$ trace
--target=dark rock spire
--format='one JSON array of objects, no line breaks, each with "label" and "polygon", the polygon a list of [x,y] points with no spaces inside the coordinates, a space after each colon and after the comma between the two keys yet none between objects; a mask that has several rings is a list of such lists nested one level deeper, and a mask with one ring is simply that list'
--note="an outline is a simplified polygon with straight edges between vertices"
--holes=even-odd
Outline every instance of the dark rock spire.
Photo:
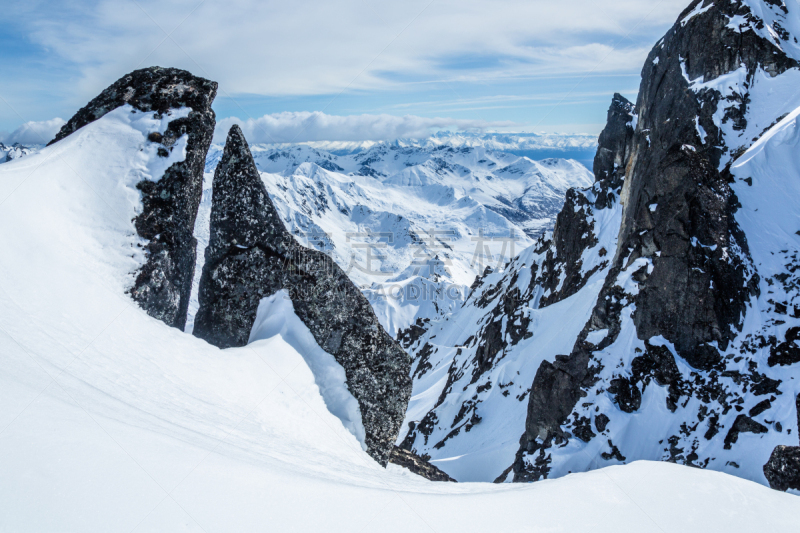
[{"label": "dark rock spire", "polygon": [[338,266],[326,254],[300,246],[284,227],[267,193],[240,128],[234,125],[229,132],[223,155],[214,176],[209,246],[200,283],[199,304],[194,331],[196,336],[222,348],[247,345],[260,300],[284,289],[290,293],[295,313],[309,329],[320,347],[335,357],[345,370],[348,388],[359,404],[365,429],[368,451],[382,466],[387,464],[411,394],[410,358],[382,328],[367,300]]},{"label": "dark rock spire", "polygon": [[215,125],[215,115],[211,105],[216,95],[217,83],[197,77],[186,71],[170,68],[153,67],[135,71],[123,77],[106,89],[72,117],[49,144],[55,143],[118,107],[128,104],[140,111],[163,114],[172,109],[187,107],[192,109],[188,117],[172,120],[163,136],[151,136],[150,141],[161,143],[166,151],[184,134],[188,135],[185,160],[171,165],[158,181],[143,180],[137,186],[142,195],[143,211],[134,221],[138,235],[150,242],[146,246],[147,261],[138,272],[130,294],[137,303],[152,316],[180,329],[185,326],[196,257],[196,241],[193,235],[194,225],[202,194],[202,184],[205,158],[211,142]]},{"label": "dark rock spire", "polygon": [[608,112],[606,125],[598,139],[598,146],[593,165],[593,172],[597,181],[606,180],[611,188],[616,189],[620,187],[624,176],[629,154],[629,146],[634,134],[635,106],[620,94],[615,93]]}]

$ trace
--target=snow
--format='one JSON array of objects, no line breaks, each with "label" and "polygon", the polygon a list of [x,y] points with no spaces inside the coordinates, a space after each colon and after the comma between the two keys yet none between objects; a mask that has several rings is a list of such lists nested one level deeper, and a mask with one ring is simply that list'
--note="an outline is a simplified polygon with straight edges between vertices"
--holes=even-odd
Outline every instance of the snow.
[{"label": "snow", "polygon": [[[714,2],[706,0],[705,2],[699,2],[697,6],[685,17],[680,22],[681,26],[685,26],[691,19],[708,11],[714,7]],[[708,4],[704,6],[704,3]]]},{"label": "snow", "polygon": [[264,351],[273,351],[273,342],[278,344],[285,343],[301,355],[311,371],[328,410],[339,419],[347,430],[356,437],[362,447],[366,452],[365,432],[358,403],[347,388],[345,371],[332,355],[324,351],[316,342],[311,333],[295,314],[288,291],[282,290],[269,297],[262,299],[258,306],[257,315],[250,336],[248,344],[257,350],[263,346]]},{"label": "snow", "polygon": [[303,332],[278,298],[269,305],[282,311],[283,317],[263,316],[255,335],[267,337],[242,348],[221,350],[147,316],[124,294],[143,258],[131,220],[141,208],[137,182],[158,167],[146,145],[143,125],[159,127],[126,107],[112,112],[51,147],[0,167],[0,416],[0,531],[234,531],[408,531],[465,532],[503,529],[569,531],[751,531],[763,528],[788,531],[795,527],[798,499],[731,476],[666,464],[641,462],[529,485],[430,483],[393,464],[386,471],[371,460],[339,418],[330,413],[320,385],[327,379],[312,372],[318,353],[303,353]]},{"label": "snow", "polygon": [[695,117],[695,122],[696,130],[700,139],[702,144],[705,144],[707,136],[707,134],[703,127],[700,125],[699,121],[699,117]]},{"label": "snow", "polygon": [[590,332],[587,336],[586,341],[593,344],[598,345],[601,341],[607,337],[609,332],[608,329],[601,329],[603,330],[598,330]]},{"label": "snow", "polygon": [[202,271],[205,264],[205,251],[209,243],[210,235],[210,224],[212,200],[212,195],[213,171],[209,172],[207,168],[204,174],[202,195],[197,217],[195,222],[194,235],[197,241],[196,252],[196,260],[186,324],[185,331],[191,334],[193,331],[196,314],[199,308],[199,283],[202,275]]}]

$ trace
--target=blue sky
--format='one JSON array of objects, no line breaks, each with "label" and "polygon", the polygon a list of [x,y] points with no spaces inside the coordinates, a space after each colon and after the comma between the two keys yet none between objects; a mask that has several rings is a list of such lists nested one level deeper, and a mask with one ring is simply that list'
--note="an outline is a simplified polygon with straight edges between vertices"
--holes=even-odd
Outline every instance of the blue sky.
[{"label": "blue sky", "polygon": [[[560,2],[533,0],[411,0],[389,2],[360,0],[296,0],[292,2],[245,0],[97,0],[69,1],[31,0],[5,7],[0,34],[0,139],[13,140],[12,132],[31,121],[25,131],[49,134],[58,117],[65,119],[112,82],[133,69],[153,65],[176,66],[220,82],[220,92],[214,107],[219,119],[234,116],[244,120],[280,113],[289,128],[293,115],[284,112],[322,112],[327,115],[405,117],[403,133],[428,131],[432,128],[482,128],[498,130],[599,133],[613,92],[635,98],[645,55],[688,4],[689,0],[564,0]],[[376,117],[353,117],[341,122],[345,138],[379,134],[358,125]],[[382,137],[396,132],[390,127],[379,130]],[[407,129],[416,119],[419,127]]]}]

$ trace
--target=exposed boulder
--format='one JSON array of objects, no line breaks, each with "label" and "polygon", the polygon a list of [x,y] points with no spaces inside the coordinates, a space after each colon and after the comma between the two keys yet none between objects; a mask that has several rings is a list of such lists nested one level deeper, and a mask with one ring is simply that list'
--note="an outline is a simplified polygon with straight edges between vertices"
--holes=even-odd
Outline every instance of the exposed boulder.
[{"label": "exposed boulder", "polygon": [[800,447],[781,446],[777,446],[772,453],[768,461],[763,468],[764,473],[771,487],[776,490],[785,491],[789,489],[800,490]]},{"label": "exposed boulder", "polygon": [[[800,491],[800,447],[779,445],[773,451],[768,461],[763,468],[764,473],[771,487],[776,490],[785,491],[791,488]],[[797,414],[798,429],[800,427],[800,394],[795,399]]]},{"label": "exposed boulder", "polygon": [[394,464],[404,467],[414,473],[432,481],[457,482],[455,480],[432,464],[426,460],[410,451],[394,446],[389,461]]},{"label": "exposed boulder", "polygon": [[138,235],[148,241],[146,248],[147,261],[138,272],[133,286],[129,291],[133,299],[152,316],[180,329],[185,326],[196,257],[196,241],[193,235],[195,221],[201,198],[204,165],[215,127],[215,115],[211,107],[217,91],[217,83],[193,75],[187,71],[171,68],[152,67],[135,71],[123,77],[106,89],[72,117],[49,144],[55,143],[113,110],[127,104],[140,111],[162,115],[173,109],[188,107],[192,110],[187,117],[171,121],[164,135],[150,136],[149,141],[160,143],[165,154],[181,136],[187,135],[186,158],[170,166],[158,181],[145,180],[136,185],[142,195],[143,211],[134,221]]},{"label": "exposed boulder", "polygon": [[410,358],[396,342],[384,331],[367,300],[336,263],[325,254],[299,245],[285,228],[267,193],[240,128],[234,125],[229,132],[223,155],[214,175],[209,244],[199,288],[199,306],[193,334],[221,348],[246,345],[256,317],[259,301],[281,290],[288,290],[296,314],[311,332],[320,347],[334,356],[345,370],[348,388],[359,404],[365,429],[368,453],[385,467],[389,459],[411,394]]}]

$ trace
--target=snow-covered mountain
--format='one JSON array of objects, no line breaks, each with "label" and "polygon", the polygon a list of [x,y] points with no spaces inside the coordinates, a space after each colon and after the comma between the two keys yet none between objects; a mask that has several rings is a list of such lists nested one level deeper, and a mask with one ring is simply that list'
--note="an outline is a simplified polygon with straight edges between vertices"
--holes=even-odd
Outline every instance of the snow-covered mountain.
[{"label": "snow-covered mountain", "polygon": [[[351,155],[380,146],[403,148],[416,148],[431,149],[445,146],[457,149],[468,147],[504,152],[537,160],[552,158],[572,159],[577,160],[590,168],[597,146],[597,136],[589,134],[537,133],[497,133],[455,132],[443,131],[423,139],[400,139],[393,141],[314,141],[299,143],[305,146],[337,155]],[[270,144],[263,147],[277,149],[291,148],[294,144]]]},{"label": "snow-covered mountain", "polygon": [[[539,161],[479,147],[426,143],[414,147],[383,143],[353,154],[338,155],[300,144],[281,148],[258,145],[250,147],[265,184],[285,224],[301,243],[327,253],[362,287],[387,331],[393,334],[420,319],[448,315],[461,305],[471,282],[488,266],[497,267],[533,243],[533,237],[552,228],[568,188],[588,186],[594,177],[584,166],[574,160],[550,159]],[[207,214],[210,207],[210,179],[206,179],[206,191],[195,230],[199,242],[207,243]],[[213,145],[205,165],[209,177],[219,160],[221,147]]]},{"label": "snow-covered mountain", "polygon": [[[119,97],[132,97],[125,84],[105,94],[117,107],[89,107],[82,118],[91,118],[40,152],[0,166],[0,407],[0,529],[11,531],[261,531],[266,527],[280,531],[406,531],[410,529],[466,533],[504,528],[610,532],[629,531],[790,531],[796,524],[798,499],[728,475],[645,461],[532,485],[432,483],[394,464],[384,470],[362,450],[341,368],[322,350],[282,293],[266,299],[247,346],[222,350],[165,323],[147,302],[130,298],[140,273],[150,262],[147,245],[161,239],[143,237],[135,221],[155,208],[147,203],[149,187],[178,187],[168,169],[187,160],[192,146],[210,130],[201,102],[215,88],[201,84],[171,84],[165,95],[180,102],[184,95],[198,107],[170,106],[160,90],[148,93],[155,101],[133,100],[140,107],[156,106],[157,111],[119,104]],[[200,172],[193,171],[177,184],[200,185]],[[168,206],[171,195],[156,193]],[[171,140],[179,126],[186,132]]]},{"label": "snow-covered mountain", "polygon": [[800,297],[796,276],[800,221],[797,207],[800,94],[796,89],[800,74],[800,9],[796,3],[766,0],[695,0],[651,52],[645,64],[637,105],[615,95],[595,161],[596,185],[570,193],[553,231],[504,269],[482,279],[460,311],[409,331],[403,340],[415,355],[414,391],[406,421],[409,429],[398,441],[459,480],[535,481],[643,459],[669,461],[725,472],[779,488],[800,489],[799,425]]},{"label": "snow-covered mountain", "polygon": [[25,146],[18,143],[14,143],[11,145],[6,145],[0,142],[0,163],[8,162],[25,156],[35,152],[42,148],[40,146]]}]

